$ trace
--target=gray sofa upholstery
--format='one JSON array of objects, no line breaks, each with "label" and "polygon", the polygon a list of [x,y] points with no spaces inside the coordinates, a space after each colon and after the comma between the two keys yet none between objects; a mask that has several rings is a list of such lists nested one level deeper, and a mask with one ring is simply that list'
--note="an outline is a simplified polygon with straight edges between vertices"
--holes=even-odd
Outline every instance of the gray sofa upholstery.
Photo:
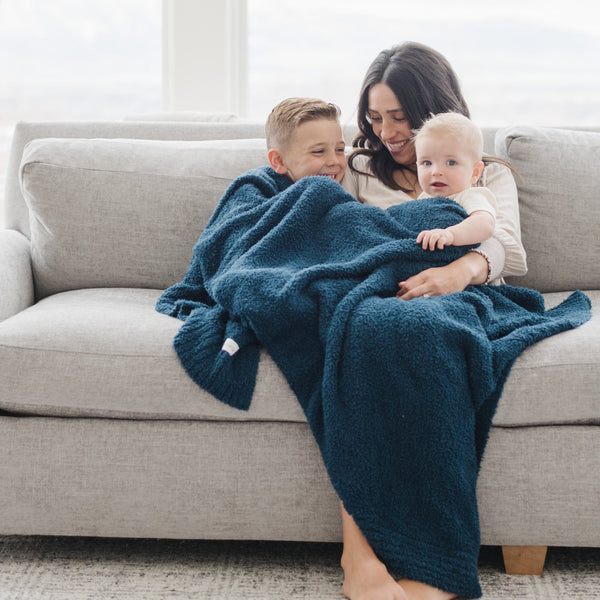
[{"label": "gray sofa upholstery", "polygon": [[[253,403],[248,414],[224,405],[193,384],[179,364],[171,342],[181,322],[154,311],[154,303],[165,287],[181,279],[189,263],[192,247],[223,191],[235,176],[266,161],[262,124],[239,122],[163,123],[126,121],[110,123],[23,123],[16,125],[6,183],[5,226],[0,239],[0,534],[341,541],[339,505],[304,417],[285,380],[268,355],[263,351]],[[529,274],[510,283],[534,287],[544,293],[549,307],[577,288],[587,291],[593,303],[593,320],[575,330],[560,334],[531,347],[516,362],[501,398],[483,463],[478,490],[483,544],[504,546],[509,556],[538,556],[535,567],[518,565],[512,569],[533,572],[542,566],[545,546],[600,546],[600,334],[599,201],[594,182],[600,160],[600,132],[519,127],[485,131],[487,150],[507,157],[520,172],[519,189],[523,240],[528,253]]]}]

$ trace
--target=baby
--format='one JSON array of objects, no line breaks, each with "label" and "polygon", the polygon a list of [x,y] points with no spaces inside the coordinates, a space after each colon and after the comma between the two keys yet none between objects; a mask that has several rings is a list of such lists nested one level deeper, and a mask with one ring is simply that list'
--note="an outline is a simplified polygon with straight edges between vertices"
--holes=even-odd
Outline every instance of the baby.
[{"label": "baby", "polygon": [[421,231],[416,240],[423,248],[432,250],[450,245],[461,246],[479,243],[490,237],[494,231],[496,214],[496,199],[491,191],[484,187],[473,187],[479,179],[484,169],[483,154],[483,137],[479,128],[469,118],[457,113],[441,113],[427,120],[415,135],[418,179],[423,192],[418,198],[441,197],[450,197],[463,207],[469,216],[460,223],[444,229],[436,229]]}]

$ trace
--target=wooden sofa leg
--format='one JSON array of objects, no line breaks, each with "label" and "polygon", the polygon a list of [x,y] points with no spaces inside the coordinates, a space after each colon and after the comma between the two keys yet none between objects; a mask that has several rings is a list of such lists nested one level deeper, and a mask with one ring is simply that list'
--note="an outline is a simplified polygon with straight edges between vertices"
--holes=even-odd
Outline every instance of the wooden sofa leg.
[{"label": "wooden sofa leg", "polygon": [[505,568],[506,573],[510,575],[541,575],[543,570],[547,551],[547,546],[502,546],[502,550]]}]

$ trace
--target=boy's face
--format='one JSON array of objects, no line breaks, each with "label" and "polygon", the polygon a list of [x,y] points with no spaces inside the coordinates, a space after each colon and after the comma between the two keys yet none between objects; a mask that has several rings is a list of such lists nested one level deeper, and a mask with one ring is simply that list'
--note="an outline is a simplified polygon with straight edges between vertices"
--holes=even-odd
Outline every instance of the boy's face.
[{"label": "boy's face", "polygon": [[319,119],[302,123],[295,131],[293,135],[284,148],[280,149],[273,149],[269,151],[269,160],[274,170],[278,173],[287,175],[292,181],[297,181],[303,177],[320,175],[329,177],[338,182],[342,180],[347,164],[345,153],[345,146],[340,125],[336,120]]},{"label": "boy's face", "polygon": [[472,186],[479,178],[483,169],[483,164],[480,160],[476,160],[471,152],[457,139],[450,136],[425,135],[417,138],[415,142],[417,157],[417,166],[419,183],[426,194],[433,197],[446,197],[460,192]]}]

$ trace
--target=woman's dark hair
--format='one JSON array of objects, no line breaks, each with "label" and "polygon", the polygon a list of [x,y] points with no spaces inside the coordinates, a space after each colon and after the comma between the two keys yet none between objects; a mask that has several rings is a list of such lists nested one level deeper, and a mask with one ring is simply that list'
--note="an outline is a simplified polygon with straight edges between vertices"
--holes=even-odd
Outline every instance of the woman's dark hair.
[{"label": "woman's dark hair", "polygon": [[370,166],[373,173],[389,187],[406,191],[394,181],[394,171],[400,168],[408,168],[395,162],[387,149],[375,134],[368,116],[369,91],[372,86],[378,83],[385,83],[395,94],[412,129],[418,129],[429,116],[443,112],[458,112],[470,118],[469,110],[461,92],[457,76],[444,56],[427,46],[413,42],[406,42],[381,52],[371,64],[365,76],[360,94],[358,108],[358,124],[359,132],[352,143],[357,149],[350,158],[349,165],[353,170],[353,158],[358,154],[367,154],[370,158]]}]

